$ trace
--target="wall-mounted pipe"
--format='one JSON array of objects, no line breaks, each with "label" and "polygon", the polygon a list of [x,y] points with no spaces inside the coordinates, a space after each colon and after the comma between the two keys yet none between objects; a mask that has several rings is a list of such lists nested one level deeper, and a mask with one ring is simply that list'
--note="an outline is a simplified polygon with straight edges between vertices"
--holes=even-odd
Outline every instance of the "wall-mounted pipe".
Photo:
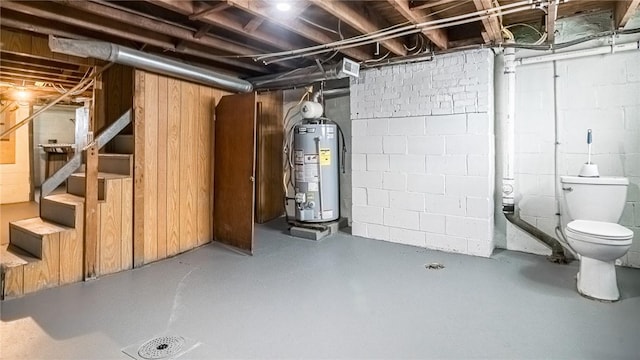
[{"label": "wall-mounted pipe", "polygon": [[507,79],[507,111],[505,125],[505,157],[503,169],[502,199],[503,211],[508,212],[514,212],[515,208],[514,195],[514,191],[515,173],[514,169],[515,157],[515,93],[516,75],[515,48],[505,48],[504,53],[504,74]]},{"label": "wall-mounted pipe", "polygon": [[98,41],[61,39],[49,36],[49,46],[52,51],[86,58],[90,57],[146,70],[226,90],[237,92],[249,92],[253,90],[253,85],[247,81],[211,70],[187,64],[171,59],[147,53],[115,44]]},{"label": "wall-mounted pipe", "polygon": [[565,60],[589,56],[608,54],[611,54],[619,52],[631,51],[640,49],[640,41],[639,41],[620,44],[614,44],[592,48],[570,51],[523,58],[516,60],[516,65],[527,65],[560,60]]},{"label": "wall-mounted pipe", "polygon": [[503,208],[503,212],[508,221],[535,238],[551,249],[552,253],[548,260],[558,263],[568,263],[562,244],[557,240],[520,218],[519,214],[517,211],[514,197],[515,191],[515,172],[514,168],[515,160],[515,117],[516,113],[515,104],[516,68],[515,47],[506,47],[504,51],[504,74],[507,78],[507,112],[505,122],[505,137],[504,141],[505,157],[503,169],[502,202]]}]

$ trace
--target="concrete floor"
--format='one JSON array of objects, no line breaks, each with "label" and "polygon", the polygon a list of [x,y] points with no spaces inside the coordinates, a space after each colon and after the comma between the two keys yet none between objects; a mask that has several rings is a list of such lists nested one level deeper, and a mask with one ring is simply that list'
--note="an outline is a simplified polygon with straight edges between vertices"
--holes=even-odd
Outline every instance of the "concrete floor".
[{"label": "concrete floor", "polygon": [[[319,242],[302,240],[283,235],[284,223],[274,222],[256,229],[257,252],[253,257],[242,255],[215,244],[135,270],[46,291],[2,303],[0,333],[2,358],[127,359],[120,349],[159,335],[178,334],[198,341],[200,345],[182,357],[188,359],[231,358],[389,358],[639,359],[640,353],[640,270],[618,269],[618,280],[624,298],[618,303],[606,304],[581,298],[575,290],[575,276],[578,264],[562,265],[551,264],[542,257],[506,251],[498,252],[490,259],[444,253],[339,234]],[[434,262],[445,264],[444,270],[426,270],[425,265]]]}]

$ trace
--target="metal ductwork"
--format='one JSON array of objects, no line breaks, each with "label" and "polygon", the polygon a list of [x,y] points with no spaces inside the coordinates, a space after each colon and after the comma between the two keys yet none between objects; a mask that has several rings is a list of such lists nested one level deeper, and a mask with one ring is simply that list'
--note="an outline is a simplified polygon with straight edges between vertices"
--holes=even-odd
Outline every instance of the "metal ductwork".
[{"label": "metal ductwork", "polygon": [[85,40],[62,39],[49,36],[49,46],[51,51],[85,58],[89,57],[134,67],[214,87],[235,92],[245,93],[253,91],[253,86],[250,82],[211,70],[187,64],[171,59],[147,53],[115,44],[106,42]]},{"label": "metal ductwork", "polygon": [[348,76],[358,77],[360,65],[352,60],[345,58],[336,64],[325,69],[320,65],[316,65],[298,69],[284,73],[261,76],[248,79],[254,86],[258,90],[283,89],[300,87],[308,85],[315,82],[345,78]]}]

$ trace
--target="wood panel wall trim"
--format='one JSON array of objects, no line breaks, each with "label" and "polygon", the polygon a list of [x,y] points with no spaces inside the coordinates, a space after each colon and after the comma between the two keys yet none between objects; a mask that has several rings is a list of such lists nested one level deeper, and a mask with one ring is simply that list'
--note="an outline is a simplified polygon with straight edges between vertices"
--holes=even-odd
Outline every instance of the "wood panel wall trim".
[{"label": "wood panel wall trim", "polygon": [[136,69],[134,77],[134,160],[134,183],[133,222],[133,267],[139,267],[144,264],[145,246],[144,247],[145,227],[144,217],[145,211],[144,195],[145,185],[144,173],[145,167],[145,126],[144,122],[145,90],[145,73]]},{"label": "wood panel wall trim", "polygon": [[99,270],[99,226],[98,203],[98,146],[94,144],[86,149],[85,186],[85,202],[84,241],[84,279],[87,280],[96,278]]}]

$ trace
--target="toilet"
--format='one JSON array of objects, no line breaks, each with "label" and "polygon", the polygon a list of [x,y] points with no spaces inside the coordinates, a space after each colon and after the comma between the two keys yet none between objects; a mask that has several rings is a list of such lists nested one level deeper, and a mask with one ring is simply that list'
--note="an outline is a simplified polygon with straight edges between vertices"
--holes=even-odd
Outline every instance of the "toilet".
[{"label": "toilet", "polygon": [[568,243],[580,257],[580,266],[577,278],[577,288],[579,293],[588,298],[607,301],[617,301],[620,297],[616,277],[615,261],[626,254],[632,244],[633,232],[629,229],[617,224],[624,209],[629,181],[625,178],[619,177],[595,177],[561,176],[563,195],[563,223],[566,223],[565,232]]}]

